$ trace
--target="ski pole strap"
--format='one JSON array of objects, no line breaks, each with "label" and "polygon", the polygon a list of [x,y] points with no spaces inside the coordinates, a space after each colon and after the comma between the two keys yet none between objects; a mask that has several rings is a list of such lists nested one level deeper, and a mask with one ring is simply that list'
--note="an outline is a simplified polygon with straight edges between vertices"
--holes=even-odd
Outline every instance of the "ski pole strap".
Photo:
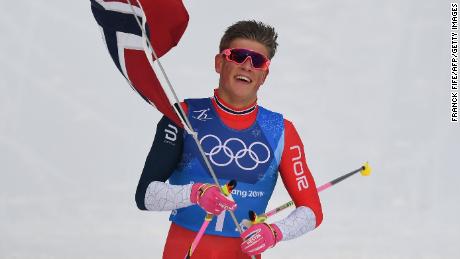
[{"label": "ski pole strap", "polygon": [[198,193],[199,197],[202,197],[206,191],[210,188],[214,186],[215,185],[209,184],[205,184],[201,185],[198,189]]},{"label": "ski pole strap", "polygon": [[271,231],[273,235],[275,241],[273,245],[274,247],[278,241],[278,234],[274,228],[269,224],[264,222],[263,224],[265,224]]}]

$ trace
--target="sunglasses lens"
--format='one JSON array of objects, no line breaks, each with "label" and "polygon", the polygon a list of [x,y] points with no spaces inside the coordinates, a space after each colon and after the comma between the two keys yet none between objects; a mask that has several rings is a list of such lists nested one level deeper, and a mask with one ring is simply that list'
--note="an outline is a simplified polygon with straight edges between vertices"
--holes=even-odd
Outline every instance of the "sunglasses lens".
[{"label": "sunglasses lens", "polygon": [[250,56],[252,61],[252,65],[256,68],[263,68],[264,66],[268,61],[263,55],[253,51],[245,49],[232,49],[228,58],[240,64],[244,62],[248,56]]},{"label": "sunglasses lens", "polygon": [[237,49],[235,49],[231,51],[231,54],[229,58],[234,61],[238,63],[243,63],[247,57],[248,55],[248,53],[246,51]]},{"label": "sunglasses lens", "polygon": [[257,68],[261,68],[265,64],[266,60],[263,56],[257,53],[253,53],[251,56],[252,62],[254,67]]}]

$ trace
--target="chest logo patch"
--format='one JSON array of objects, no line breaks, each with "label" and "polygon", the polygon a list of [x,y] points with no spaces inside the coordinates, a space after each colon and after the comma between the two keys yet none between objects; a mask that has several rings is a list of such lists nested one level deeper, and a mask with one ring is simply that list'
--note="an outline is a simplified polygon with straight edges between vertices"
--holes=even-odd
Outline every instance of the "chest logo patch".
[{"label": "chest logo patch", "polygon": [[192,112],[196,115],[191,116],[195,119],[202,121],[206,121],[212,119],[210,116],[209,118],[207,112],[211,111],[210,110],[209,108],[207,109],[206,109],[194,111]]}]

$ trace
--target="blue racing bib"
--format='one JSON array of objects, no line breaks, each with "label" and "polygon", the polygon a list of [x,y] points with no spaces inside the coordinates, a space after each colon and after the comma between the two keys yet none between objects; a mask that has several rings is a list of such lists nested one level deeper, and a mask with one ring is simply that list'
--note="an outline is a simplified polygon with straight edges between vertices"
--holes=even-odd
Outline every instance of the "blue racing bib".
[{"label": "blue racing bib", "polygon": [[[220,185],[224,185],[230,180],[234,179],[238,182],[236,187],[232,192],[232,197],[238,205],[235,214],[239,224],[244,219],[248,219],[248,211],[252,210],[259,214],[265,211],[277,180],[279,164],[284,145],[284,121],[282,115],[265,109],[259,106],[255,123],[249,128],[242,130],[235,130],[228,127],[220,120],[210,98],[192,99],[185,100],[188,106],[188,118],[197,134],[206,156],[218,178]],[[185,133],[182,158],[178,166],[171,176],[169,182],[174,185],[181,185],[198,182],[207,183],[214,183],[210,174],[192,136]],[[181,226],[194,231],[198,231],[205,217],[205,211],[196,205],[172,211],[170,220]],[[215,235],[238,237],[239,233],[227,211],[213,218],[205,233]]]}]

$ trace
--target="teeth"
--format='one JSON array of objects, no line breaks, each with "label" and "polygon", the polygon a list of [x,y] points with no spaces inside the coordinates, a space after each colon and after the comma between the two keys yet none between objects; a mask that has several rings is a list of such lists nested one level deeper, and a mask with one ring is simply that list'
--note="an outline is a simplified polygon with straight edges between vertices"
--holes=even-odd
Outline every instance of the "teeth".
[{"label": "teeth", "polygon": [[245,76],[239,75],[235,77],[237,78],[236,79],[242,80],[247,82],[250,83],[251,81],[251,79]]}]

